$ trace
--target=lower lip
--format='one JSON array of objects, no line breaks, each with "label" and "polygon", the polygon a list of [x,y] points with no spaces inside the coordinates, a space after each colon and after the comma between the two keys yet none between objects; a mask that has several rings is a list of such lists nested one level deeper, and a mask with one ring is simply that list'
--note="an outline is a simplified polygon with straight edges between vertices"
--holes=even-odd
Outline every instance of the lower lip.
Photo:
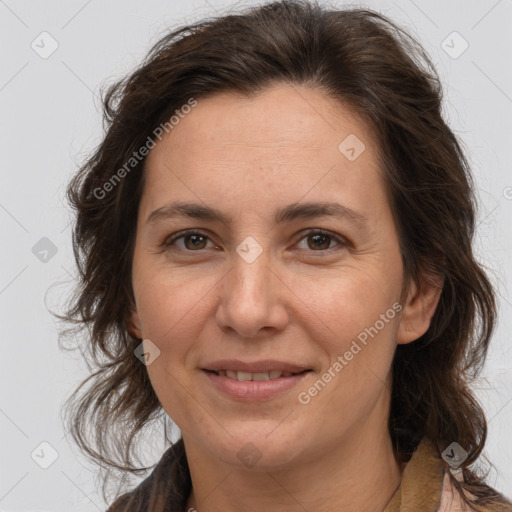
[{"label": "lower lip", "polygon": [[263,400],[268,400],[286,391],[291,389],[304,379],[305,376],[310,373],[309,371],[287,377],[280,377],[276,379],[257,381],[241,381],[224,376],[220,376],[212,372],[203,370],[203,372],[213,383],[217,389],[232,399],[247,402]]}]

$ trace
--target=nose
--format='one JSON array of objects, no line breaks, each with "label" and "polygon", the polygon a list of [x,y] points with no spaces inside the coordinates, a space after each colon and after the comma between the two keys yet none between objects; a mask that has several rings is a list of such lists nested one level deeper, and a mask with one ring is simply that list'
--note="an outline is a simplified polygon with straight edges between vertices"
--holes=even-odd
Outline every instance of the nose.
[{"label": "nose", "polygon": [[277,331],[283,330],[287,324],[289,315],[286,306],[286,297],[290,292],[283,281],[272,267],[272,263],[268,256],[268,251],[264,251],[255,261],[249,262],[236,254],[232,268],[226,273],[220,283],[220,301],[217,308],[216,319],[220,329],[234,331],[240,337],[251,339]]}]

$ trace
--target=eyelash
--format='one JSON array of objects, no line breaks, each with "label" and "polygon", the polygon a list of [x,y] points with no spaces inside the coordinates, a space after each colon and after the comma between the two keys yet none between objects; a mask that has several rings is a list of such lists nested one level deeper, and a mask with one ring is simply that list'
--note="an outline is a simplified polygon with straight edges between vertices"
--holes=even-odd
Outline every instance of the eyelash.
[{"label": "eyelash", "polygon": [[[177,249],[171,246],[178,240],[190,235],[199,235],[211,241],[210,237],[200,231],[191,229],[179,232],[178,232],[166,238],[162,244],[164,251],[169,249],[182,251],[191,253],[196,252],[200,252],[205,249],[198,249],[197,251],[185,249]],[[338,243],[339,247],[344,247],[348,245],[348,241],[343,237],[330,233],[332,232],[316,229],[306,232],[299,241],[298,243],[304,239],[311,236],[318,235],[325,236]],[[313,253],[318,252],[320,253],[331,252],[334,248],[324,249],[325,250],[319,249],[318,251],[312,250],[307,251]]]}]

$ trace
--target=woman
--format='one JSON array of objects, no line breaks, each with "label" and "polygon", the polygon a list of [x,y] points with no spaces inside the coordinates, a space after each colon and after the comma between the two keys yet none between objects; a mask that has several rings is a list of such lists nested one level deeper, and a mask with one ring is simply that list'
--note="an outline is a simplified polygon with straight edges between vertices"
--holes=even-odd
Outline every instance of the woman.
[{"label": "woman", "polygon": [[484,483],[473,467],[486,442],[486,419],[469,386],[484,361],[495,319],[495,301],[491,285],[470,250],[475,227],[473,190],[467,161],[455,136],[441,117],[441,88],[434,68],[419,44],[383,16],[368,10],[329,10],[308,2],[282,1],[175,30],[159,41],[137,72],[111,88],[105,99],[106,137],[69,186],[69,198],[77,214],[73,245],[83,281],[66,316],[90,331],[89,354],[98,370],[81,385],[91,384],[69,403],[69,421],[76,443],[103,466],[136,472],[131,453],[136,435],[155,418],[170,417],[182,433],[142,484],[115,500],[108,511],[258,510],[283,511],[512,510],[504,497]]}]

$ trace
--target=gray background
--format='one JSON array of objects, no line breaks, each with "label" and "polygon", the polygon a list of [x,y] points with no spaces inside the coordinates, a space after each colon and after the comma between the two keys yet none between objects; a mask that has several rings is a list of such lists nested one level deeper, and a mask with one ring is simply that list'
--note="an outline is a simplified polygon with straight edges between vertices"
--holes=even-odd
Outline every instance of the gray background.
[{"label": "gray background", "polygon": [[[0,0],[0,131],[1,185],[0,192],[0,223],[3,248],[0,252],[0,319],[2,346],[0,381],[0,509],[14,511],[42,509],[54,511],[88,511],[105,510],[95,470],[66,437],[60,418],[60,407],[73,388],[89,372],[77,354],[61,353],[57,344],[57,324],[45,306],[59,307],[70,288],[74,273],[70,242],[70,215],[64,200],[65,183],[102,136],[98,97],[99,86],[124,75],[139,63],[152,43],[169,28],[225,12],[234,4],[215,0],[87,1],[83,0],[49,1]],[[485,452],[497,468],[489,475],[489,483],[512,498],[512,351],[509,334],[512,327],[512,230],[510,224],[512,213],[511,137],[512,131],[512,0],[402,2],[371,1],[351,6],[367,6],[388,15],[418,37],[432,57],[445,86],[445,113],[450,125],[464,141],[477,180],[480,202],[476,251],[489,269],[499,294],[500,308],[499,325],[478,391],[489,420],[489,438]],[[146,451],[146,464],[155,464],[162,452],[161,436],[153,435]],[[46,470],[39,465],[52,462],[53,449],[57,457]],[[52,45],[59,44],[53,54],[46,56]],[[258,4],[243,0],[238,5]]]}]

